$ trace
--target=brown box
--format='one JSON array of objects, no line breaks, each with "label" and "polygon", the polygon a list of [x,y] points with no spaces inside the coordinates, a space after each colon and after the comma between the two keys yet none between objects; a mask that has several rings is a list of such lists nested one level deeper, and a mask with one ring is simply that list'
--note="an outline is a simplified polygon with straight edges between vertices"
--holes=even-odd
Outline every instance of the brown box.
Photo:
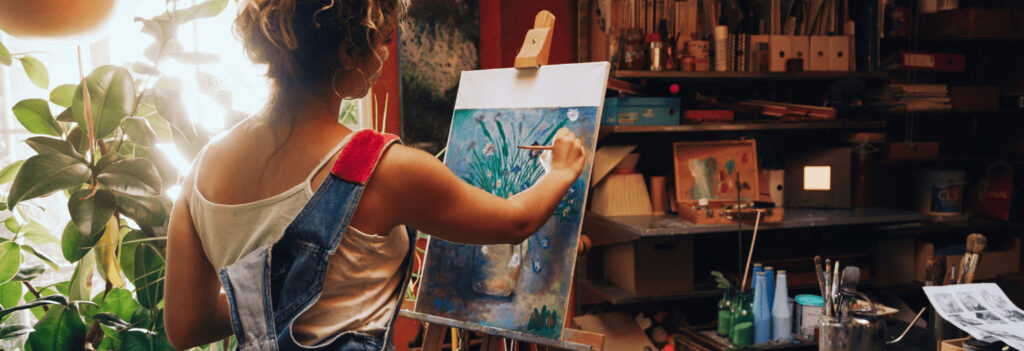
[{"label": "brown box", "polygon": [[960,111],[994,111],[999,109],[1000,89],[998,86],[954,86],[949,88],[953,110]]},{"label": "brown box", "polygon": [[969,8],[943,11],[932,14],[921,15],[921,33],[936,38],[963,38],[1008,37],[1014,36],[1010,18],[1010,11]]},{"label": "brown box", "polygon": [[879,242],[876,253],[875,267],[879,267],[875,279],[875,283],[879,286],[888,286],[909,284],[913,283],[915,276],[916,257],[915,252],[916,243],[914,238],[908,238],[906,239],[887,240]]},{"label": "brown box", "polygon": [[631,292],[637,297],[661,296],[685,293],[693,290],[694,278],[694,236],[675,236],[673,237],[661,237],[645,238],[635,241],[614,244],[603,247],[604,279]]},{"label": "brown box", "polygon": [[[1017,237],[999,241],[989,238],[987,247],[981,254],[981,260],[975,274],[975,281],[995,279],[999,275],[1007,273],[1015,273],[1020,271],[1021,253],[1021,238]],[[928,260],[933,254],[935,248],[933,243],[919,242],[916,249],[915,258],[915,279],[919,282],[925,282],[925,271]],[[947,255],[946,259],[948,265],[957,265],[959,270],[963,255]],[[949,266],[945,272],[950,272]]]},{"label": "brown box", "polygon": [[962,347],[963,342],[971,338],[968,337],[964,338],[954,339],[945,340],[941,341],[939,351],[962,351],[966,350]]}]

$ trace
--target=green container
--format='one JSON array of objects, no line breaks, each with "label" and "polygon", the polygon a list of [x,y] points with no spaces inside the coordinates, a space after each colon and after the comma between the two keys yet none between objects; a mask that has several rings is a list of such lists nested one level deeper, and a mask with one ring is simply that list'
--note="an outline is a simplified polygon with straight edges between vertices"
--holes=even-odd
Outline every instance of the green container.
[{"label": "green container", "polygon": [[738,295],[732,308],[732,329],[730,333],[730,339],[734,345],[738,347],[743,346],[750,345],[752,338],[753,315],[752,310],[753,292],[745,292]]},{"label": "green container", "polygon": [[722,298],[718,304],[719,309],[718,314],[718,327],[717,332],[719,336],[728,337],[732,328],[732,307],[734,297],[730,289],[726,288]]}]

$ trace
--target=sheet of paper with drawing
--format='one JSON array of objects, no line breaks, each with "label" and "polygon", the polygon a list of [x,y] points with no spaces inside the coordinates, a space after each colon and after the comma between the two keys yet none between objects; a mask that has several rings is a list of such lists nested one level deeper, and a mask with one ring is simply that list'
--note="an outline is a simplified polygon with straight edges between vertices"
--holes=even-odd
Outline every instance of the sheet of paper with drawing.
[{"label": "sheet of paper with drawing", "polygon": [[544,66],[534,70],[501,69],[463,72],[457,97],[444,162],[458,176],[471,184],[501,197],[508,197],[526,189],[544,174],[539,158],[540,151],[517,149],[518,145],[549,145],[558,129],[566,126],[583,141],[589,156],[583,172],[564,197],[550,219],[529,239],[518,245],[464,245],[431,238],[425,256],[415,311],[468,323],[556,339],[561,338],[582,221],[598,127],[609,69],[608,63],[592,63]]},{"label": "sheet of paper with drawing", "polygon": [[995,283],[981,283],[940,286],[924,286],[924,291],[931,303],[943,318],[976,338],[987,341],[993,341],[997,339],[1016,349],[1024,350],[1024,311],[1014,305],[1000,288]]}]

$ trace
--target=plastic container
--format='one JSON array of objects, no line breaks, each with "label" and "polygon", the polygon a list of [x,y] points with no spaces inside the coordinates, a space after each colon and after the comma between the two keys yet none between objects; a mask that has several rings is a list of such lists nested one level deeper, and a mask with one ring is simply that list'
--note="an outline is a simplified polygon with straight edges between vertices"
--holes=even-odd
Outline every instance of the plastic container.
[{"label": "plastic container", "polygon": [[759,272],[755,278],[755,290],[753,306],[754,329],[753,344],[760,344],[770,342],[772,335],[772,313],[769,304],[769,300],[766,286],[767,284],[767,276],[765,272]]},{"label": "plastic container", "polygon": [[963,208],[963,193],[967,171],[957,170],[933,170],[917,172],[917,210],[922,213],[933,216],[950,216],[961,215]]},{"label": "plastic container", "polygon": [[822,308],[825,302],[821,296],[808,294],[802,294],[795,297],[798,312],[796,315],[797,325],[796,329],[801,337],[808,340],[815,340],[816,332],[821,316]]},{"label": "plastic container", "polygon": [[779,342],[788,342],[792,340],[792,312],[789,305],[787,281],[787,274],[785,270],[779,270],[777,274],[775,285],[776,286],[773,306],[772,309],[772,340]]}]

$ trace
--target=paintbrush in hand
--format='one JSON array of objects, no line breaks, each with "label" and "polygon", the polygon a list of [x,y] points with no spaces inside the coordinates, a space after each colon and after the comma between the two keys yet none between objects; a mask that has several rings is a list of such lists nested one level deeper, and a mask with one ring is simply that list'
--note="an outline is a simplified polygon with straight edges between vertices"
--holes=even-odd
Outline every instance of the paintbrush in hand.
[{"label": "paintbrush in hand", "polygon": [[925,286],[933,286],[942,285],[946,269],[946,256],[933,256],[928,259],[928,262],[926,267]]},{"label": "paintbrush in hand", "polygon": [[519,145],[518,147],[519,149],[528,150],[549,150],[553,149],[553,146],[549,145]]},{"label": "paintbrush in hand", "polygon": [[964,267],[964,283],[969,284],[973,282],[976,270],[981,259],[981,253],[985,248],[987,244],[987,239],[984,235],[975,233],[968,236],[967,243],[967,252],[964,256],[969,258],[966,267]]}]

